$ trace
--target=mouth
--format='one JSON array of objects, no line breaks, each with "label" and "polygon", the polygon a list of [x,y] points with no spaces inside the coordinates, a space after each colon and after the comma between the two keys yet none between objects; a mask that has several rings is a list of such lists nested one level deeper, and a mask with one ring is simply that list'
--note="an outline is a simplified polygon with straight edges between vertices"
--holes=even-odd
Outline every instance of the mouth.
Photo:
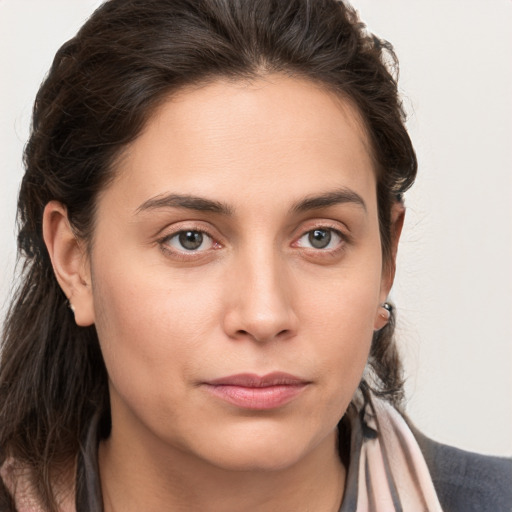
[{"label": "mouth", "polygon": [[288,403],[300,395],[311,382],[287,373],[279,372],[275,372],[262,376],[247,373],[228,376],[206,382],[203,385],[207,391],[216,397],[240,408],[256,410],[268,410],[278,408]]}]

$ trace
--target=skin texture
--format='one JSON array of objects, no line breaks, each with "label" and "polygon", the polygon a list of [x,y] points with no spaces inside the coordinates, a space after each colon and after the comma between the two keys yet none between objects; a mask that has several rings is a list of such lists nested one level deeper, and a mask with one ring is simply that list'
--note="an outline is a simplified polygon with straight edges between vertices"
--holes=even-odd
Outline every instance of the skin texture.
[{"label": "skin texture", "polygon": [[[98,197],[96,224],[90,252],[71,233],[64,206],[52,201],[45,210],[45,237],[58,280],[74,307],[78,325],[96,325],[110,380],[113,434],[100,446],[100,467],[106,510],[197,510],[218,512],[292,510],[336,511],[341,503],[345,471],[337,454],[336,427],[359,383],[368,355],[373,331],[386,323],[380,306],[389,292],[393,276],[383,271],[376,196],[376,181],[367,139],[357,111],[347,102],[307,81],[276,75],[249,82],[218,81],[178,93],[161,106],[138,139],[127,147],[116,169],[116,178]],[[265,410],[242,408],[214,395],[205,383],[241,372],[262,375],[277,371],[287,372],[306,382],[296,396],[284,405]],[[182,248],[178,234],[184,231],[202,232],[203,242],[195,251]],[[309,234],[316,229],[332,235],[326,248],[313,247]],[[169,194],[206,199],[216,204],[189,201],[185,206],[170,205]],[[322,196],[324,205],[305,200]],[[401,222],[397,219],[395,249]]]}]

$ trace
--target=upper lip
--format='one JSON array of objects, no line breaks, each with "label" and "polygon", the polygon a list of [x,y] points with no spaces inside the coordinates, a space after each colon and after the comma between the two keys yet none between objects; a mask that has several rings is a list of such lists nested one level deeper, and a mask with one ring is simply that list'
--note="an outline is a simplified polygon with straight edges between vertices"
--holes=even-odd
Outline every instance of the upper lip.
[{"label": "upper lip", "polygon": [[233,375],[223,377],[206,382],[206,384],[216,386],[236,386],[252,388],[259,388],[275,386],[294,386],[307,384],[309,381],[285,372],[274,372],[261,376],[251,373],[244,373]]}]

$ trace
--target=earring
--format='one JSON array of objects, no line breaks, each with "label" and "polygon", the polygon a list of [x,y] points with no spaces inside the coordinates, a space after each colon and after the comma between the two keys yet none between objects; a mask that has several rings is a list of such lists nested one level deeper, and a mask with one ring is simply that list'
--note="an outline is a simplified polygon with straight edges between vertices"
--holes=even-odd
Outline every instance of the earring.
[{"label": "earring", "polygon": [[70,310],[71,310],[74,315],[75,313],[75,309],[72,303],[68,300],[68,306]]},{"label": "earring", "polygon": [[391,313],[393,308],[394,307],[390,304],[386,302],[381,304],[375,323],[374,327],[376,331],[380,330],[387,325],[391,317]]},{"label": "earring", "polygon": [[393,307],[390,303],[386,302],[381,305],[381,306],[384,311],[383,314],[389,319],[390,316],[393,309]]}]

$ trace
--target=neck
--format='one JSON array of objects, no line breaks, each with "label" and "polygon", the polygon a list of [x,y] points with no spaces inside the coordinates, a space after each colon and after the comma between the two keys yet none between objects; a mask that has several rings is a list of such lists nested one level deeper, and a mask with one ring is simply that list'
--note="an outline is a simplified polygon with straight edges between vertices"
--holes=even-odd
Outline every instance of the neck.
[{"label": "neck", "polygon": [[243,509],[257,512],[311,510],[318,512],[338,512],[342,499],[346,473],[337,451],[337,432],[333,431],[318,445],[298,461],[288,467],[270,471],[256,470],[232,471],[217,467],[178,449],[166,447],[149,442],[132,442],[113,428],[111,436],[100,445],[99,462],[105,512],[127,512],[143,510],[149,512],[165,510],[176,512],[195,510],[207,512],[238,512]]}]

